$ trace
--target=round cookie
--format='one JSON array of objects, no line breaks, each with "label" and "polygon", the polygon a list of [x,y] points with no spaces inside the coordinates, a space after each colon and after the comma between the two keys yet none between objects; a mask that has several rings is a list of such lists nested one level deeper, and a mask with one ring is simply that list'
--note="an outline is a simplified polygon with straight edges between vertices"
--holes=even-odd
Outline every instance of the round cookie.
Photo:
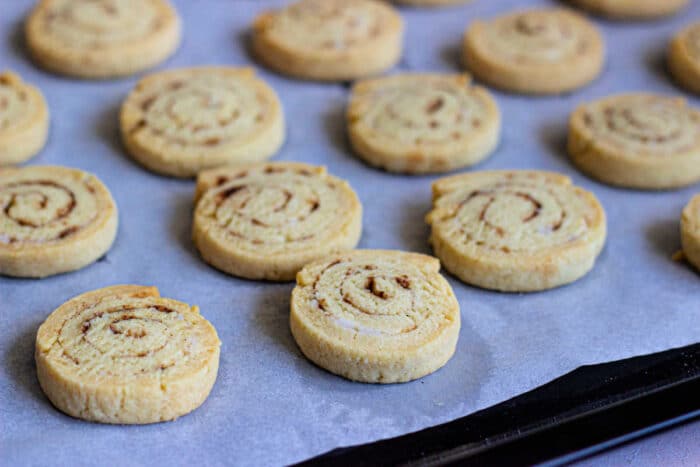
[{"label": "round cookie", "polygon": [[487,21],[474,21],[466,33],[464,39],[464,63],[476,78],[490,85],[509,91],[532,94],[555,94],[574,90],[588,84],[600,74],[603,66],[605,53],[603,38],[595,26],[583,16],[566,9],[549,8],[516,12]]},{"label": "round cookie", "polygon": [[229,164],[238,164],[262,161],[276,153],[283,143],[285,131],[284,116],[280,102],[273,89],[255,76],[253,68],[201,67],[158,72],[143,78],[130,93],[121,108],[120,124],[123,141],[133,158],[150,170],[161,174],[182,177],[192,177],[202,170]]},{"label": "round cookie", "polygon": [[74,297],[50,314],[37,332],[35,358],[40,386],[55,407],[73,417],[96,422],[119,424],[144,424],[172,420],[188,413],[200,406],[208,396],[215,381],[219,364],[220,342],[213,326],[199,314],[198,308],[175,300],[160,297],[157,288],[132,285],[123,285],[103,288]]},{"label": "round cookie", "polygon": [[279,162],[215,169],[201,173],[198,179],[193,228],[193,240],[205,261],[218,269],[233,275],[247,278],[284,281],[293,280],[296,274],[305,264],[329,254],[354,248],[359,241],[362,227],[362,207],[356,195],[347,182],[327,174],[325,168],[299,163]]},{"label": "round cookie", "polygon": [[682,213],[681,224],[681,237],[683,252],[686,259],[696,268],[700,271],[700,194],[693,197],[692,199],[684,209]]},{"label": "round cookie", "polygon": [[593,194],[573,185],[568,177],[554,173],[539,171],[486,171],[468,173],[440,179],[433,186],[433,209],[425,219],[432,227],[430,242],[445,268],[466,283],[489,289],[512,292],[523,292],[545,290],[575,281],[587,273],[592,267],[605,242],[606,234],[606,220],[604,210]]},{"label": "round cookie", "polygon": [[644,20],[667,16],[676,13],[688,4],[688,0],[568,0],[574,5],[580,7],[597,14],[616,19]]},{"label": "round cookie", "polygon": [[441,368],[454,354],[460,328],[460,314],[459,305],[448,282],[439,273],[440,265],[437,259],[421,254],[381,250],[357,250],[347,253],[333,255],[305,266],[297,276],[297,284],[292,293],[290,325],[293,336],[304,355],[317,365],[333,373],[355,381],[374,383],[393,383],[410,381],[427,375]]},{"label": "round cookie", "polygon": [[256,18],[253,27],[253,50],[258,59],[267,66],[277,71],[297,78],[321,80],[348,80],[380,73],[397,63],[401,54],[403,31],[403,24],[400,16],[389,4],[373,0],[300,0],[282,9],[264,13]]},{"label": "round cookie", "polygon": [[494,99],[484,88],[471,86],[469,75],[411,74],[401,74],[392,76],[361,81],[354,86],[347,114],[349,137],[355,152],[370,164],[395,172],[414,173],[444,172],[474,164],[486,158],[497,146],[500,133],[500,112]]},{"label": "round cookie", "polygon": [[130,75],[157,65],[173,54],[180,42],[180,20],[175,10],[167,0],[41,0],[31,13],[26,23],[26,40],[31,54],[40,65],[53,72],[84,78],[101,79]]},{"label": "round cookie", "polygon": [[700,94],[700,22],[696,22],[680,31],[672,40],[669,47],[668,58],[668,66],[671,73],[679,84],[692,92]]},{"label": "round cookie", "polygon": [[107,188],[94,176],[81,170],[55,166],[33,166],[24,168],[0,168],[0,274],[21,277],[41,277],[76,270],[93,263],[109,250],[116,236],[118,221],[117,208]]},{"label": "round cookie", "polygon": [[611,96],[579,106],[571,116],[569,124],[568,152],[573,161],[582,171],[603,182],[624,187],[642,189],[667,189],[681,187],[700,180],[700,112],[688,106],[684,99],[651,94],[636,93]]},{"label": "round cookie", "polygon": [[49,122],[49,111],[44,97],[36,87],[24,83],[19,76],[10,72],[2,72],[0,76],[0,166],[16,164],[26,161],[42,149],[47,139]]},{"label": "round cookie", "polygon": [[423,6],[428,7],[445,6],[449,6],[464,3],[471,1],[472,0],[395,0],[396,3],[414,6]]}]

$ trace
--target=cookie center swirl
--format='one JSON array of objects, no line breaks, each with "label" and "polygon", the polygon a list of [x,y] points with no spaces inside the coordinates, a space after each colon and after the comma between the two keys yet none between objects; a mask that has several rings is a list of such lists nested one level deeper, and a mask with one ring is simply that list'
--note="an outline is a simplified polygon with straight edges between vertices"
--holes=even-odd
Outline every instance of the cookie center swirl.
[{"label": "cookie center swirl", "polygon": [[343,0],[305,0],[291,5],[275,17],[274,31],[284,38],[285,42],[303,49],[342,50],[350,47],[364,45],[382,33],[386,13],[376,5],[369,2],[347,2]]},{"label": "cookie center swirl", "polygon": [[54,39],[72,47],[86,48],[95,47],[107,47],[111,45],[117,45],[145,38],[160,26],[157,12],[152,0],[56,0],[47,11],[44,17],[45,27]]},{"label": "cookie center swirl", "polygon": [[485,117],[485,104],[476,94],[470,93],[465,89],[436,83],[427,82],[424,86],[410,85],[399,86],[389,89],[383,89],[375,94],[372,107],[364,118],[368,121],[371,128],[382,136],[394,138],[407,143],[436,143],[465,137],[483,124]]},{"label": "cookie center swirl", "polygon": [[542,251],[577,240],[588,232],[588,221],[585,216],[585,205],[565,187],[529,184],[525,181],[515,181],[510,183],[502,183],[454,195],[453,205],[448,210],[448,214],[442,219],[449,236],[458,239],[464,247],[497,250],[504,253],[532,252]]},{"label": "cookie center swirl", "polygon": [[665,155],[675,154],[693,148],[700,140],[700,119],[697,113],[690,112],[686,107],[671,99],[651,96],[641,97],[627,96],[605,102],[585,114],[584,123],[594,133],[596,138],[617,146],[633,150],[638,153]]},{"label": "cookie center swirl", "polygon": [[547,62],[557,62],[574,56],[587,48],[588,42],[587,38],[570,18],[557,12],[531,11],[498,19],[494,27],[488,29],[488,40],[493,52],[497,55],[504,56],[517,61],[538,63]]},{"label": "cookie center swirl", "polygon": [[313,303],[337,326],[369,335],[382,335],[397,336],[413,332],[419,329],[430,316],[432,304],[439,291],[417,271],[411,267],[385,264],[379,266],[370,262],[349,262],[339,261],[323,269],[313,284]]},{"label": "cookie center swirl", "polygon": [[0,132],[7,130],[11,128],[20,126],[28,122],[32,117],[30,106],[26,92],[9,85],[0,78]]},{"label": "cookie center swirl", "polygon": [[48,180],[24,180],[0,186],[0,243],[38,243],[61,240],[76,234],[97,216],[97,207],[92,188],[85,183],[79,183],[69,187],[59,182]]},{"label": "cookie center swirl", "polygon": [[142,125],[135,127],[136,132],[146,130],[183,145],[195,145],[214,146],[228,142],[243,142],[261,128],[267,121],[272,111],[270,102],[249,86],[236,80],[213,76],[198,76],[185,81],[174,81],[145,99],[142,104],[144,115]]},{"label": "cookie center swirl", "polygon": [[78,310],[65,321],[59,332],[57,342],[66,361],[76,365],[80,373],[104,375],[108,370],[111,375],[132,376],[144,375],[144,372],[160,371],[183,364],[189,360],[194,360],[202,349],[196,335],[193,331],[194,326],[181,311],[166,305],[154,303],[148,299],[138,299],[128,303],[117,303],[119,300],[100,303]]}]

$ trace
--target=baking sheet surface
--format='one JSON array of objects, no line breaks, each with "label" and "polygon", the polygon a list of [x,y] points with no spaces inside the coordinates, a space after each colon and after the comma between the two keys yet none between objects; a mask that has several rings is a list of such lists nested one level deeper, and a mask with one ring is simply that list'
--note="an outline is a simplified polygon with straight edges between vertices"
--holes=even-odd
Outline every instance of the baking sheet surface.
[{"label": "baking sheet surface", "polygon": [[[100,262],[80,271],[42,280],[0,279],[0,464],[136,464],[157,461],[179,464],[278,464],[298,461],[333,448],[393,436],[454,419],[529,390],[579,366],[668,349],[700,341],[700,277],[685,265],[669,259],[679,247],[678,221],[682,207],[700,187],[656,193],[621,190],[602,185],[576,172],[565,155],[566,120],[570,111],[580,102],[622,91],[641,90],[684,95],[669,79],[662,63],[668,38],[684,24],[700,19],[700,2],[695,2],[681,15],[659,22],[626,24],[598,21],[609,47],[605,73],[593,85],[570,95],[536,98],[495,93],[503,115],[502,141],[496,153],[476,169],[535,168],[561,171],[598,195],[606,209],[609,221],[609,240],[593,271],[575,284],[544,293],[502,294],[469,287],[449,277],[462,308],[462,328],[456,355],[440,372],[408,384],[381,386],[352,383],[318,369],[302,357],[288,330],[289,295],[293,285],[245,281],[221,274],[200,260],[189,238],[194,182],[162,178],[142,169],[129,159],[118,140],[118,106],[138,78],[101,82],[80,81],[54,76],[38,69],[28,60],[21,32],[22,21],[31,6],[31,1],[5,0],[0,1],[0,68],[14,70],[44,91],[53,117],[49,145],[29,164],[58,164],[78,167],[96,173],[112,191],[120,210],[120,229],[114,248]],[[204,406],[175,422],[139,427],[104,426],[71,419],[52,408],[37,384],[33,360],[35,331],[48,314],[68,298],[82,292],[117,283],[157,285],[164,296],[200,305],[203,315],[215,325],[223,343],[218,381]],[[344,133],[344,108],[348,93],[347,85],[298,82],[261,70],[261,75],[278,91],[285,108],[288,125],[287,141],[276,159],[325,164],[331,173],[348,179],[364,204],[364,230],[361,248],[393,248],[429,253],[424,215],[430,209],[430,184],[436,177],[395,176],[369,168],[350,153]],[[184,41],[177,54],[159,69],[207,64],[252,65],[247,50],[249,23],[259,11],[285,3],[272,0],[175,0],[184,22]],[[496,15],[524,5],[558,5],[555,1],[483,0],[457,7],[434,10],[402,9],[407,28],[405,51],[399,70],[457,71],[462,30],[472,19]],[[692,104],[700,107],[700,99],[688,96]]]}]

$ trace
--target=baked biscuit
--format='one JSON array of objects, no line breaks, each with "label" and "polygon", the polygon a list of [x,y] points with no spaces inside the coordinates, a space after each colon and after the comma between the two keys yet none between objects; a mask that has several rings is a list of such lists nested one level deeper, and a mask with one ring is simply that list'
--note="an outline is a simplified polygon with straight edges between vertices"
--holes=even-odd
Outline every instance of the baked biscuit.
[{"label": "baked biscuit", "polygon": [[350,80],[380,73],[397,63],[401,55],[403,31],[403,25],[400,15],[389,4],[373,0],[300,0],[280,10],[263,13],[255,21],[253,27],[253,50],[259,61],[277,71],[297,78],[321,80]]},{"label": "baked biscuit", "polygon": [[583,16],[567,9],[549,8],[516,12],[487,21],[475,21],[469,28],[464,39],[464,62],[474,76],[485,83],[509,91],[532,94],[552,94],[570,91],[582,87],[596,78],[602,70],[605,55],[603,38],[597,28]]},{"label": "baked biscuit", "polygon": [[686,259],[696,268],[700,271],[700,195],[696,195],[683,210],[681,221],[681,237],[683,252]]},{"label": "baked biscuit", "polygon": [[157,65],[173,54],[180,42],[180,21],[176,11],[167,0],[40,0],[26,22],[26,39],[30,53],[41,66],[53,72],[84,78],[101,79],[130,75]]},{"label": "baked biscuit", "polygon": [[213,326],[199,314],[198,308],[175,300],[160,297],[157,288],[132,285],[123,285],[103,288],[74,297],[50,314],[37,332],[35,357],[38,377],[41,388],[55,407],[73,417],[96,422],[118,424],[144,424],[172,420],[199,407],[208,396],[216,379],[219,362],[220,342]]},{"label": "baked biscuit", "polygon": [[182,177],[192,177],[202,170],[229,164],[240,164],[265,160],[278,151],[284,141],[285,125],[283,111],[278,97],[270,87],[256,76],[253,68],[201,67],[166,71],[149,75],[141,80],[123,103],[120,118],[122,140],[133,158],[150,170],[161,174]]},{"label": "baked biscuit", "polygon": [[331,372],[352,380],[371,383],[391,383],[404,382],[423,377],[441,368],[454,354],[460,328],[460,314],[459,305],[448,282],[439,273],[440,266],[437,259],[421,254],[381,250],[356,250],[348,253],[332,255],[304,267],[297,276],[297,285],[292,293],[290,323],[292,335],[305,356],[319,366]]},{"label": "baked biscuit", "polygon": [[79,269],[97,260],[109,250],[116,236],[118,221],[117,208],[107,188],[94,176],[81,170],[54,166],[32,166],[24,168],[0,168],[0,274],[21,277],[42,277]]},{"label": "baked biscuit", "polygon": [[433,209],[425,219],[432,227],[430,242],[445,268],[466,283],[489,289],[513,292],[523,292],[545,290],[575,281],[590,271],[606,239],[606,220],[603,208],[593,194],[573,185],[568,177],[554,173],[539,171],[486,171],[468,173],[440,179],[433,184]]},{"label": "baked biscuit", "polygon": [[415,74],[403,74],[361,81],[354,86],[347,114],[349,137],[355,152],[370,164],[395,172],[416,173],[443,172],[475,164],[490,155],[498,144],[500,132],[500,112],[494,99],[485,88],[472,86],[469,75]]},{"label": "baked biscuit", "polygon": [[690,91],[700,94],[700,22],[696,22],[680,31],[672,40],[669,47],[668,58],[668,66],[671,73],[677,82]]},{"label": "baked biscuit", "polygon": [[574,5],[583,8],[597,14],[616,19],[644,20],[667,16],[676,13],[688,4],[688,0],[569,0]]},{"label": "baked biscuit", "polygon": [[568,151],[573,161],[582,171],[603,182],[624,187],[642,189],[667,189],[681,187],[700,180],[700,112],[688,106],[684,99],[651,94],[637,93],[611,96],[579,106],[570,117]]},{"label": "baked biscuit", "polygon": [[198,179],[193,227],[193,240],[205,261],[218,269],[233,275],[247,278],[285,281],[294,279],[297,272],[307,263],[329,254],[354,248],[359,241],[362,227],[362,207],[355,193],[347,182],[327,174],[325,168],[301,163],[278,162],[236,167],[226,167],[203,172]]},{"label": "baked biscuit", "polygon": [[0,166],[16,164],[26,161],[42,149],[47,139],[49,123],[49,111],[44,97],[36,87],[24,83],[18,75],[10,72],[2,72],[0,76]]}]

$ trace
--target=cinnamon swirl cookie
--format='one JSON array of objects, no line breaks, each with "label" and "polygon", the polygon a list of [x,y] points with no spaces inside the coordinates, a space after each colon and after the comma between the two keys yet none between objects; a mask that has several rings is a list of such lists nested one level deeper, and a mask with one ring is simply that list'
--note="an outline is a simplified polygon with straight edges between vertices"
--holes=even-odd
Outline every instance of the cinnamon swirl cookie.
[{"label": "cinnamon swirl cookie", "polygon": [[272,69],[297,78],[324,80],[348,80],[379,73],[391,67],[399,60],[402,46],[403,24],[400,16],[389,4],[373,0],[300,0],[282,9],[264,13],[255,20],[253,27],[253,49],[258,59]]},{"label": "cinnamon swirl cookie", "polygon": [[617,19],[627,19],[638,20],[651,19],[670,15],[675,13],[680,10],[688,4],[688,0],[569,0],[572,4],[590,11],[594,13]]},{"label": "cinnamon swirl cookie", "polygon": [[10,72],[2,72],[0,76],[0,166],[21,163],[32,157],[43,148],[47,138],[49,122],[49,112],[44,97],[36,87],[24,83],[19,76]]},{"label": "cinnamon swirl cookie", "polygon": [[601,35],[595,26],[583,16],[565,9],[550,8],[523,11],[499,17],[490,21],[475,21],[469,28],[464,39],[464,61],[469,70],[479,79],[490,85],[514,92],[538,94],[550,94],[570,91],[583,86],[595,79],[601,72],[604,60],[604,43]]},{"label": "cinnamon swirl cookie", "polygon": [[448,282],[439,273],[440,264],[437,259],[420,254],[381,250],[356,250],[348,253],[332,255],[304,267],[297,276],[297,284],[292,293],[290,323],[292,335],[305,356],[319,366],[331,372],[352,380],[371,383],[393,383],[410,381],[429,374],[444,366],[454,353],[460,329],[460,314],[459,305]]},{"label": "cinnamon swirl cookie", "polygon": [[606,234],[606,220],[604,210],[593,194],[573,185],[568,177],[554,173],[539,171],[488,171],[470,173],[439,179],[433,186],[434,207],[425,220],[432,226],[430,242],[445,268],[466,283],[489,289],[517,292],[545,290],[575,281],[587,273],[592,267],[605,242]]},{"label": "cinnamon swirl cookie", "polygon": [[678,83],[688,90],[700,94],[700,22],[696,22],[680,31],[673,39],[670,44],[668,56],[668,63],[670,71]]},{"label": "cinnamon swirl cookie", "polygon": [[55,407],[73,417],[96,422],[119,424],[145,424],[171,420],[188,413],[200,406],[208,396],[217,376],[220,342],[213,326],[199,314],[198,308],[175,300],[160,297],[157,288],[132,285],[124,285],[103,288],[74,297],[51,313],[37,332],[35,356],[40,387]]},{"label": "cinnamon swirl cookie", "polygon": [[700,194],[695,196],[683,210],[681,221],[681,236],[683,252],[687,260],[700,271]]},{"label": "cinnamon swirl cookie", "polygon": [[597,179],[610,184],[639,189],[667,189],[681,187],[700,180],[700,112],[688,106],[685,99],[638,93],[611,96],[580,106],[570,117],[568,150],[573,162],[583,171]]},{"label": "cinnamon swirl cookie", "polygon": [[33,166],[24,168],[0,168],[0,274],[22,277],[43,277],[79,269],[95,261],[107,252],[115,239],[118,221],[117,208],[107,188],[94,176],[80,170],[54,166]]},{"label": "cinnamon swirl cookie", "polygon": [[230,164],[238,164],[265,160],[273,155],[283,143],[285,128],[283,112],[279,99],[273,90],[256,76],[252,68],[201,67],[166,71],[152,74],[141,80],[123,103],[120,116],[123,141],[134,159],[152,171],[171,176],[190,177],[205,169]]},{"label": "cinnamon swirl cookie", "polygon": [[194,213],[193,240],[205,261],[217,268],[232,275],[253,279],[282,280],[293,280],[297,272],[307,263],[325,255],[354,248],[359,241],[362,225],[362,207],[356,195],[347,182],[327,174],[325,168],[299,163],[280,162],[219,169],[203,172],[198,179],[197,195],[199,199]]},{"label": "cinnamon swirl cookie", "polygon": [[350,139],[354,150],[368,163],[395,172],[414,173],[443,172],[474,164],[486,158],[498,144],[500,129],[500,115],[496,102],[484,88],[471,86],[469,75],[403,74],[389,77],[360,81],[353,89],[347,116]]},{"label": "cinnamon swirl cookie", "polygon": [[163,61],[174,52],[180,42],[180,23],[177,13],[167,0],[40,0],[26,22],[26,36],[29,50],[37,62],[50,71],[85,78],[107,78],[129,75],[151,67]]}]

